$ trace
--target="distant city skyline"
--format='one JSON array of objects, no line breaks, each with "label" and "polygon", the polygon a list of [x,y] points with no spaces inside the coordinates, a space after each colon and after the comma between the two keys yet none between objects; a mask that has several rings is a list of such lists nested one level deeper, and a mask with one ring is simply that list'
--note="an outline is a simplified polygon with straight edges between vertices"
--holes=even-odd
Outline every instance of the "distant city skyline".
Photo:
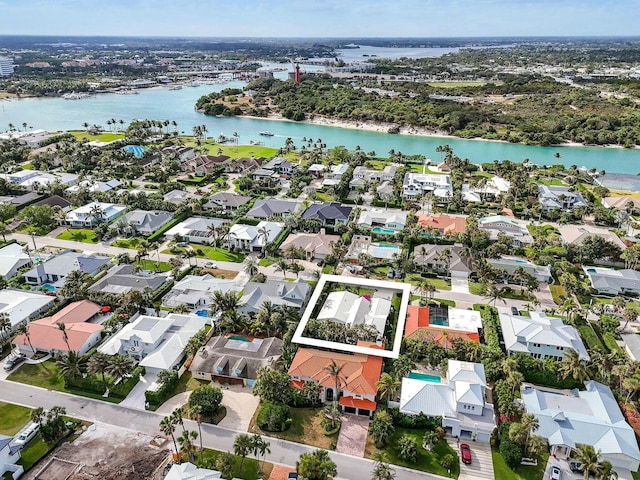
[{"label": "distant city skyline", "polygon": [[639,34],[640,14],[640,0],[364,0],[139,0],[115,0],[100,2],[85,0],[0,0],[0,33],[8,35],[32,35],[230,37],[462,37],[485,36],[618,36]]}]

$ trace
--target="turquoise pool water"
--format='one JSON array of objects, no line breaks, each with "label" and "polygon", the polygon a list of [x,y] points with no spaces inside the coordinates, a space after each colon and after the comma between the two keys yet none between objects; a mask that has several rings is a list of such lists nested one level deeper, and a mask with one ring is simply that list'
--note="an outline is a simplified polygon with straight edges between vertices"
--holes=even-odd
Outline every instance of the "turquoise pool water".
[{"label": "turquoise pool water", "polygon": [[429,323],[433,325],[444,326],[448,326],[448,320],[447,316],[435,315],[431,315],[429,319]]},{"label": "turquoise pool water", "polygon": [[382,228],[380,227],[375,227],[372,229],[372,233],[390,235],[392,235],[396,233],[394,230]]},{"label": "turquoise pool water", "polygon": [[234,335],[228,338],[231,340],[235,340],[247,342],[251,342],[252,341],[243,336],[239,335]]},{"label": "turquoise pool water", "polygon": [[42,288],[49,292],[55,292],[56,290],[56,288],[52,285],[47,283],[42,285]]},{"label": "turquoise pool water", "polygon": [[379,248],[383,248],[390,249],[400,250],[400,249],[397,245],[381,244],[380,243]]},{"label": "turquoise pool water", "polygon": [[205,309],[201,310],[199,310],[195,312],[196,315],[202,317],[208,317],[209,315],[209,311]]},{"label": "turquoise pool water", "polygon": [[435,383],[441,383],[441,378],[438,376],[426,374],[415,372],[410,372],[407,377],[412,379],[416,379],[428,382]]}]

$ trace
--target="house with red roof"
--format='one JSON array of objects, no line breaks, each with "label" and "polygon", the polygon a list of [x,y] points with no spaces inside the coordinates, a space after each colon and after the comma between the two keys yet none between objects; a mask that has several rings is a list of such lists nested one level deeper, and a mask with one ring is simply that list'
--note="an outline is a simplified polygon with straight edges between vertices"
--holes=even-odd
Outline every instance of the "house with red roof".
[{"label": "house with red roof", "polygon": [[[51,353],[66,352],[72,350],[82,355],[86,353],[100,341],[104,326],[88,322],[102,311],[102,306],[87,300],[83,300],[69,305],[52,316],[33,321],[27,324],[27,334],[22,334],[15,337],[12,343],[23,353],[31,354],[37,351]],[[58,323],[65,324],[64,332],[59,328]]]},{"label": "house with red roof", "polygon": [[423,307],[408,305],[404,334],[405,338],[419,338],[436,342],[445,349],[450,348],[454,339],[458,338],[479,343],[480,341],[478,330],[481,326],[481,318],[479,312],[461,309],[437,307]]},{"label": "house with red roof", "polygon": [[[337,398],[344,412],[367,416],[372,416],[376,409],[377,382],[379,381],[382,369],[382,357],[356,353],[357,354],[340,353],[312,348],[299,348],[293,360],[288,372],[292,379],[292,386],[301,390],[306,382],[315,381],[322,387],[321,400],[325,402],[332,402]],[[341,369],[338,378],[338,388],[336,392],[336,378],[330,373],[329,369],[333,362]],[[376,345],[358,341],[358,345],[376,349]]]},{"label": "house with red roof", "polygon": [[426,229],[430,229],[442,236],[453,236],[459,233],[464,233],[466,230],[466,217],[441,214],[419,214],[417,217],[418,224]]}]

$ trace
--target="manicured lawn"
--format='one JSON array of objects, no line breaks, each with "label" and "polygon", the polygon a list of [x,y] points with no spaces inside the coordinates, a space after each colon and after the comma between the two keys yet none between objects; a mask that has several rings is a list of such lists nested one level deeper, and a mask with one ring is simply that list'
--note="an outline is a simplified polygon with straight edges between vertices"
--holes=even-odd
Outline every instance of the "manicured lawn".
[{"label": "manicured lawn", "polygon": [[112,242],[112,246],[118,247],[122,248],[137,249],[141,239],[136,237],[132,237],[134,238],[122,239],[118,239]]},{"label": "manicured lawn", "polygon": [[322,268],[322,273],[325,274],[330,274],[333,272],[334,266],[332,265],[324,265]]},{"label": "manicured lawn", "polygon": [[478,295],[482,295],[483,289],[483,285],[482,283],[474,282],[469,282],[469,291],[471,294]]},{"label": "manicured lawn", "polygon": [[520,466],[514,471],[507,466],[503,458],[498,451],[492,449],[492,457],[494,469],[494,478],[502,480],[539,480],[543,479],[544,473],[549,454],[544,454],[538,457],[538,466]]},{"label": "manicured lawn", "polygon": [[554,301],[557,305],[561,305],[563,302],[561,298],[562,297],[567,297],[567,294],[565,290],[562,286],[558,285],[550,285],[549,288],[552,295]]},{"label": "manicured lawn", "polygon": [[617,343],[615,338],[613,334],[609,332],[606,332],[603,336],[604,341],[609,350],[613,353],[618,353],[622,355],[624,354],[623,350],[621,348]]},{"label": "manicured lawn", "polygon": [[138,265],[144,270],[146,270],[154,272],[159,269],[160,272],[166,272],[171,270],[171,265],[166,262],[159,262],[156,260],[145,259],[144,261],[140,261],[135,263]]},{"label": "manicured lawn", "polygon": [[49,448],[45,442],[44,442],[41,437],[39,433],[21,452],[21,460],[18,462],[24,466],[25,471],[32,467],[36,463],[49,451]]},{"label": "manicured lawn", "polygon": [[[324,449],[330,449],[332,443],[337,442],[338,437],[338,433],[330,436],[325,435],[321,426],[322,412],[321,408],[314,409],[308,408],[290,408],[290,414],[293,421],[289,429],[283,432],[263,432],[263,435],[267,435],[286,440],[313,446]],[[252,421],[252,426],[254,423],[255,417]],[[256,415],[259,410],[257,408]],[[256,425],[256,430],[259,430]]]},{"label": "manicured lawn", "polygon": [[17,405],[0,402],[0,434],[10,436],[14,435],[29,422],[31,409]]},{"label": "manicured lawn", "polygon": [[93,230],[87,229],[82,229],[70,228],[60,234],[56,237],[57,239],[68,240],[86,243],[95,244],[99,241],[96,237]]},{"label": "manicured lawn", "polygon": [[[240,478],[246,480],[256,480],[260,478],[268,478],[269,475],[273,466],[267,463],[264,470],[267,475],[261,476],[258,474],[259,466],[255,458],[250,455],[245,458],[242,470],[242,474],[240,471],[241,457],[235,455],[235,465],[233,471],[233,478]],[[199,466],[215,469],[215,461],[222,452],[208,449],[204,449],[202,453],[196,451],[196,464]],[[183,456],[183,460],[187,461],[187,458]],[[199,445],[198,440],[196,440],[196,444]]]},{"label": "manicured lawn", "polygon": [[408,274],[405,279],[408,282],[417,285],[424,280],[428,281],[432,285],[438,290],[449,291],[451,290],[451,285],[450,280],[440,278],[432,277],[423,277],[418,274]]},{"label": "manicured lawn", "polygon": [[316,192],[315,195],[315,199],[319,201],[330,202],[330,201],[334,201],[334,196],[321,192]]},{"label": "manicured lawn", "polygon": [[585,325],[580,325],[577,327],[580,334],[583,339],[587,344],[590,350],[598,350],[605,353],[607,349],[605,348],[600,339],[596,334],[590,324]]},{"label": "manicured lawn", "polygon": [[191,247],[195,250],[202,250],[204,257],[211,260],[231,262],[237,263],[241,263],[245,259],[246,255],[241,253],[233,253],[229,251],[219,247],[214,247],[203,245],[198,245],[192,244]]},{"label": "manicured lawn", "polygon": [[277,262],[277,260],[276,258],[267,256],[259,260],[258,265],[263,267],[267,267]]},{"label": "manicured lawn", "polygon": [[453,300],[443,299],[436,298],[434,298],[431,300],[439,303],[442,305],[446,305],[450,307],[455,308],[456,304],[457,303]]},{"label": "manicured lawn", "polygon": [[[262,157],[269,158],[275,156],[277,152],[276,148],[254,145],[240,145],[236,146],[231,144],[218,144],[214,139],[203,141],[201,147],[206,149],[211,155],[217,155],[221,149],[221,154],[231,157],[233,159],[253,156],[257,158]],[[182,137],[185,141],[185,145],[194,147],[198,145],[193,137],[187,136],[189,137]],[[239,142],[243,142],[243,138],[240,138]],[[246,138],[244,141],[248,141]]]},{"label": "manicured lawn", "polygon": [[72,131],[68,133],[70,133],[79,141],[85,140],[92,141],[97,140],[103,142],[108,142],[122,139],[126,136],[124,134],[116,133],[111,133],[107,132],[96,135],[91,134],[85,131]]},{"label": "manicured lawn", "polygon": [[[370,458],[375,458],[375,454],[379,452],[383,452],[387,455],[389,463],[432,473],[446,477],[458,478],[460,472],[458,454],[444,440],[434,447],[432,453],[425,450],[422,446],[425,429],[409,429],[396,427],[393,435],[386,447],[381,450],[376,448],[370,436],[368,436],[365,457]],[[418,447],[418,458],[416,463],[407,462],[401,458],[397,443],[404,434],[408,435],[415,440]],[[448,454],[454,455],[455,460],[454,465],[451,470],[450,476],[446,469],[440,465],[439,460]],[[494,477],[503,480],[499,476]]]},{"label": "manicured lawn", "polygon": [[408,171],[418,173],[437,174],[445,174],[434,169],[430,169],[428,165],[425,169],[423,165],[424,164],[409,164],[408,166],[407,164],[408,170]]}]

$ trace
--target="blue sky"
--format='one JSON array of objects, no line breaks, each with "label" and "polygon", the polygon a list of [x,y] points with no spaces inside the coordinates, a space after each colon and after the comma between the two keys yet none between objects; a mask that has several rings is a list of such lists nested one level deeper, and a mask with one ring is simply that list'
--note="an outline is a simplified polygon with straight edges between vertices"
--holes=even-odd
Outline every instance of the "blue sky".
[{"label": "blue sky", "polygon": [[0,0],[0,34],[171,36],[367,37],[531,36],[536,35],[640,35],[640,0],[296,0]]}]

